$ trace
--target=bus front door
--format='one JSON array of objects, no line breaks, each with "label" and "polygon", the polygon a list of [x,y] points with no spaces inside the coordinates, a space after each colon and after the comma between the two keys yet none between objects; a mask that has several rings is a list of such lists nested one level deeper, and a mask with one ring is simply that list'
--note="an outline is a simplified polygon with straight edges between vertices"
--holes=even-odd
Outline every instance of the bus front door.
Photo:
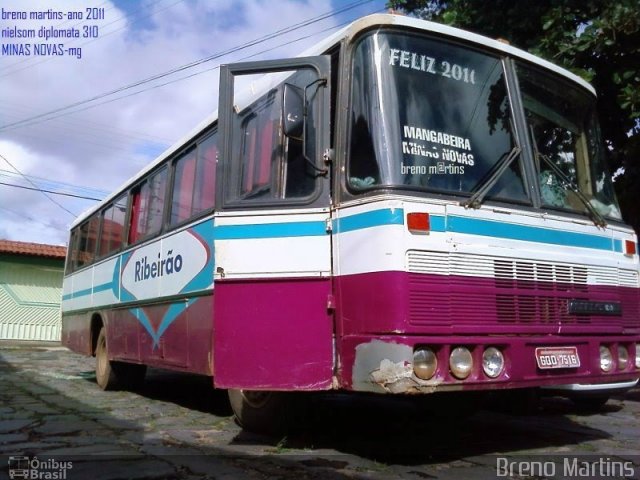
[{"label": "bus front door", "polygon": [[[214,250],[215,254],[213,367],[215,387],[252,390],[318,390],[331,388],[334,364],[334,329],[332,312],[330,174],[324,160],[329,144],[329,57],[310,57],[283,61],[255,62],[225,66],[221,69],[219,116],[220,150],[216,207],[214,218]],[[239,83],[250,86],[248,95],[235,95],[234,88]]]}]

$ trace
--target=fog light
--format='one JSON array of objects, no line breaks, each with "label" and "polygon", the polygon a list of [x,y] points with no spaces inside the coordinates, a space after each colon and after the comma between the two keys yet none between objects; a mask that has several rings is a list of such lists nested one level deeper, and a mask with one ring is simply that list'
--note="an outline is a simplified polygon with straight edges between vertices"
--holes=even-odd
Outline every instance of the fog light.
[{"label": "fog light", "polygon": [[483,353],[483,368],[484,372],[487,376],[491,378],[495,378],[499,376],[502,372],[504,367],[504,358],[502,352],[498,349],[494,347],[488,347]]},{"label": "fog light", "polygon": [[627,368],[628,364],[629,357],[628,352],[626,347],[622,345],[618,345],[618,368],[619,370],[623,370]]},{"label": "fog light", "polygon": [[613,367],[613,358],[611,352],[609,348],[605,346],[600,346],[600,367],[602,371],[607,372],[611,371]]},{"label": "fog light", "polygon": [[471,352],[466,347],[457,347],[451,352],[449,362],[450,369],[454,376],[460,379],[464,379],[468,377],[471,372],[473,363]]},{"label": "fog light", "polygon": [[417,348],[413,354],[413,364],[414,374],[419,378],[425,380],[432,378],[436,371],[437,367],[437,358],[434,352],[429,348]]},{"label": "fog light", "polygon": [[635,345],[635,364],[636,368],[640,369],[640,343],[639,343]]}]

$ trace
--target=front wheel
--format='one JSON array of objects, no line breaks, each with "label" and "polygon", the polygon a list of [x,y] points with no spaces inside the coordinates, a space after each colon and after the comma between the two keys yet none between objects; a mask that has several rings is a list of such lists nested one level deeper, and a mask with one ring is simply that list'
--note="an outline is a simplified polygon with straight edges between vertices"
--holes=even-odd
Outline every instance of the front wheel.
[{"label": "front wheel", "polygon": [[230,404],[237,421],[244,429],[258,433],[274,434],[283,432],[289,428],[295,415],[291,395],[283,392],[240,390],[229,389],[228,393]]}]

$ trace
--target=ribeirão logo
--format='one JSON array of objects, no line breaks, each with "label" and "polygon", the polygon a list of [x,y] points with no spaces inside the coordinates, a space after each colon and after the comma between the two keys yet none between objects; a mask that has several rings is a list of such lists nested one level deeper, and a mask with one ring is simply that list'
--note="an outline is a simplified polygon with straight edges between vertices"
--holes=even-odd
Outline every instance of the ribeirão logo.
[{"label": "ribeir\u00e3o logo", "polygon": [[157,253],[157,259],[153,261],[149,261],[147,256],[142,257],[141,259],[135,262],[135,282],[137,282],[151,278],[155,278],[173,274],[182,271],[183,261],[182,255],[178,254],[174,256],[173,254],[173,250],[169,250],[163,259],[161,253]]},{"label": "ribeir\u00e3o logo", "polygon": [[[122,287],[136,299],[140,300],[183,293],[183,289],[199,274],[206,265],[209,258],[209,249],[202,238],[186,230],[144,246],[134,251],[124,267],[121,280]],[[200,288],[207,288],[206,284]]]}]

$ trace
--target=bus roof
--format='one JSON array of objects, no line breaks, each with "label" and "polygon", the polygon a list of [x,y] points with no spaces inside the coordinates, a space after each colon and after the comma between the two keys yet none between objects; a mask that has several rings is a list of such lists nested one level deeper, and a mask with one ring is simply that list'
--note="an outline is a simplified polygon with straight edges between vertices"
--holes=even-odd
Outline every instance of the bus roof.
[{"label": "bus roof", "polygon": [[[554,72],[581,86],[595,95],[596,93],[593,87],[583,79],[561,67],[501,41],[453,27],[412,17],[392,14],[373,14],[359,19],[353,22],[317,43],[309,49],[301,53],[299,57],[320,55],[326,52],[343,40],[350,41],[361,32],[379,27],[397,26],[434,33],[447,37],[464,41],[539,65],[543,68]],[[187,134],[176,142],[152,162],[123,184],[111,195],[78,216],[71,226],[72,228],[81,223],[91,215],[100,209],[166,159],[182,148],[183,145],[216,121],[218,116],[217,109]],[[259,84],[254,86],[251,96],[256,98],[263,94]]]}]

